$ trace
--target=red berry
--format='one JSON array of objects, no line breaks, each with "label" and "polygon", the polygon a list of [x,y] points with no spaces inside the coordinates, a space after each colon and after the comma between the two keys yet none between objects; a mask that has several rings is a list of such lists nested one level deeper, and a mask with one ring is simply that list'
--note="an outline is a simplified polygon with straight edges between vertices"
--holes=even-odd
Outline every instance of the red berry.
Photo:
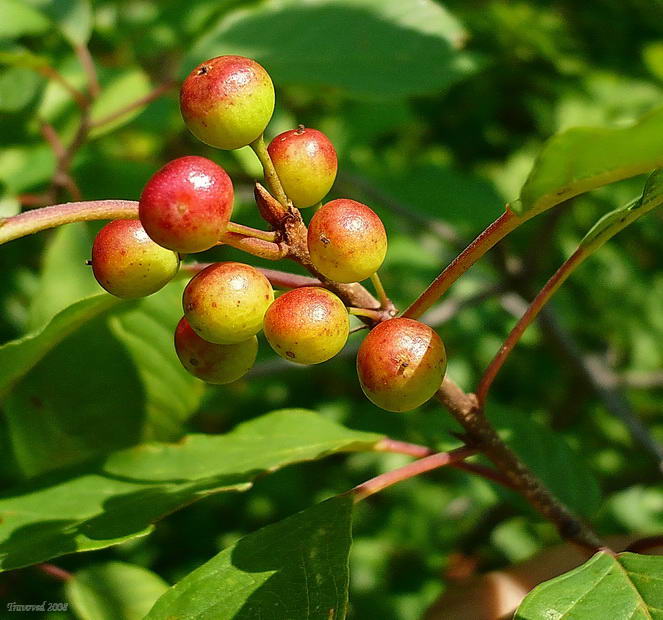
[{"label": "red berry", "polygon": [[277,298],[267,311],[264,321],[264,334],[272,347],[282,358],[302,364],[316,364],[326,361],[338,353],[346,343],[349,333],[349,321],[347,309],[338,297],[326,289],[315,287],[304,287],[289,291]]},{"label": "red berry", "polygon": [[321,201],[327,194],[333,185],[337,171],[337,156],[333,144],[321,131],[300,126],[298,129],[287,131],[275,137],[267,148],[285,192],[297,208],[309,207]]},{"label": "red berry", "polygon": [[105,225],[96,236],[92,248],[92,267],[95,278],[104,289],[115,296],[123,298],[135,298],[149,295],[159,290],[175,276],[179,267],[179,255],[153,242],[147,234],[138,220],[116,220]]},{"label": "red berry", "polygon": [[204,251],[215,245],[225,230],[231,214],[234,194],[231,179],[222,168],[206,158],[195,156],[186,156],[171,161],[154,174],[144,187],[139,204],[139,217],[146,231],[154,241],[166,248],[183,253],[188,253]]},{"label": "red berry", "polygon": [[359,348],[357,359],[357,368],[361,386],[366,396],[376,405],[389,411],[398,412],[408,411],[421,405],[431,398],[439,388],[446,370],[446,354],[444,346],[438,334],[427,325],[408,318],[394,318],[379,324],[369,332]]},{"label": "red berry", "polygon": [[273,289],[267,278],[252,266],[234,262],[225,262],[210,265],[194,276],[186,287],[183,296],[183,304],[185,315],[191,326],[201,337],[210,342],[221,344],[232,344],[241,342],[256,334],[262,329],[264,314],[274,299]]},{"label": "red berry", "polygon": [[176,328],[174,340],[177,354],[184,368],[191,374],[211,384],[226,384],[238,380],[253,366],[257,355],[258,345],[257,337],[253,336],[247,340],[234,344],[223,345],[210,343],[204,340],[194,332],[187,320],[183,317]]},{"label": "red berry", "polygon": [[229,55],[217,57],[203,62],[191,72],[182,85],[180,93],[181,113],[188,128],[202,142],[221,149],[235,149],[248,145],[261,136],[273,113],[275,97],[272,81],[265,69],[253,60],[240,56]]},{"label": "red berry", "polygon": [[318,271],[330,280],[346,283],[364,280],[377,271],[382,264],[387,250],[387,239],[384,227],[379,217],[367,205],[348,199],[338,199],[327,203],[316,212],[310,222],[307,241],[311,260]]}]

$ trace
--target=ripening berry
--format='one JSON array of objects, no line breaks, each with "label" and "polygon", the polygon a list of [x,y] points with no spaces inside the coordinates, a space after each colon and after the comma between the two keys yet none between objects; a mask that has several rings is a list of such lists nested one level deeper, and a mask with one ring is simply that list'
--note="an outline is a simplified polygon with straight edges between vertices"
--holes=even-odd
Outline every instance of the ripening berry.
[{"label": "ripening berry", "polygon": [[275,137],[267,148],[285,192],[297,208],[303,208],[315,205],[325,197],[333,185],[337,171],[337,156],[333,144],[321,131],[300,126],[298,129],[287,131]]},{"label": "ripening berry", "polygon": [[164,247],[182,253],[190,253],[204,251],[215,245],[225,230],[231,214],[234,194],[231,179],[222,168],[208,159],[197,156],[186,156],[171,161],[153,175],[144,187],[139,204],[139,217],[146,231],[153,240]]},{"label": "ripening berry", "polygon": [[387,250],[387,239],[385,229],[379,217],[367,206],[350,199],[338,199],[327,203],[316,212],[311,220],[308,231],[308,247],[311,259],[317,270],[328,279],[338,282],[347,283],[364,280],[374,274],[382,264]]},{"label": "ripening berry", "polygon": [[183,118],[190,131],[203,142],[214,147],[231,150],[250,144],[262,134],[272,116],[275,100],[274,88],[270,76],[261,65],[250,59],[240,56],[227,55],[207,60],[194,69],[183,82],[180,93],[180,107]]},{"label": "ripening berry", "polygon": [[223,345],[211,343],[204,340],[194,332],[187,320],[183,317],[176,328],[174,340],[177,354],[184,368],[191,374],[211,384],[226,384],[237,380],[247,373],[254,363],[257,355],[258,347],[258,340],[254,335],[247,340],[234,344]]},{"label": "ripening berry", "polygon": [[371,330],[362,343],[358,352],[357,367],[360,383],[365,395],[376,405],[388,411],[399,412],[412,410],[429,400],[439,388],[446,370],[446,352],[442,341],[436,332],[427,325],[408,318],[394,318],[379,324]]},{"label": "ripening berry", "polygon": [[183,305],[185,316],[197,334],[209,342],[220,344],[235,344],[246,340],[258,333],[262,329],[265,312],[274,299],[273,289],[267,278],[252,266],[234,262],[225,262],[210,265],[194,276],[185,289],[183,296]]},{"label": "ripening berry", "polygon": [[348,313],[343,303],[336,295],[325,289],[316,287],[305,287],[292,290],[278,297],[265,314],[264,333],[272,348],[282,357],[288,360],[302,364],[317,364],[332,358],[344,347],[349,335],[349,322]]},{"label": "ripening berry", "polygon": [[152,241],[143,228],[139,220],[116,220],[105,225],[96,236],[93,244],[91,264],[95,278],[104,289],[113,295],[123,298],[136,298],[149,295],[159,290],[175,276],[179,268],[179,257],[176,253],[166,249]]}]

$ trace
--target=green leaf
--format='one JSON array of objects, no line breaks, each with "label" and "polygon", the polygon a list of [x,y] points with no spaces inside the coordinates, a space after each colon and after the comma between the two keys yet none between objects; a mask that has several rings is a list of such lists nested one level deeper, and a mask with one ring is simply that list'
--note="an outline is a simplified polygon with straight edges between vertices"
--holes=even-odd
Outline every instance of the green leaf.
[{"label": "green leaf", "polygon": [[16,112],[22,109],[32,101],[44,79],[29,69],[18,67],[10,67],[0,72],[0,112]]},{"label": "green leaf", "polygon": [[519,200],[512,203],[511,208],[519,214],[534,215],[577,195],[613,182],[648,172],[656,168],[663,167],[663,108],[659,108],[627,127],[593,128],[574,128],[563,132],[551,138],[543,147],[521,191]]},{"label": "green leaf", "polygon": [[592,620],[619,619],[642,620],[663,618],[663,557],[623,553],[616,556],[607,552],[599,552],[583,565],[561,576],[541,584],[528,594],[515,613],[515,620],[542,620],[546,619],[565,620]]},{"label": "green leaf", "polygon": [[280,410],[242,424],[228,434],[218,436],[193,434],[174,444],[160,443],[145,444],[115,452],[100,460],[31,480],[20,487],[5,492],[0,498],[0,566],[6,570],[39,562],[71,552],[103,548],[149,533],[154,521],[213,492],[248,490],[256,477],[292,463],[316,459],[341,451],[369,450],[383,437],[348,429],[307,410]]},{"label": "green leaf", "polygon": [[50,22],[40,12],[32,8],[22,0],[0,0],[0,15],[2,15],[0,22],[0,39],[10,39],[20,37],[26,35],[34,35],[43,33],[49,28]]},{"label": "green leaf", "polygon": [[83,620],[142,620],[154,603],[168,588],[168,584],[156,574],[142,567],[122,562],[114,561],[95,565],[76,572],[73,578],[66,582],[66,594],[77,617]]},{"label": "green leaf", "polygon": [[0,397],[6,394],[13,384],[24,375],[40,360],[59,343],[85,323],[107,311],[121,301],[108,295],[104,294],[81,300],[59,313],[44,327],[23,337],[0,346]]},{"label": "green leaf", "polygon": [[443,7],[431,0],[311,0],[305,3],[294,0],[279,0],[236,11],[224,16],[192,49],[184,67],[186,74],[197,64],[208,58],[224,54],[239,54],[254,58],[265,65],[277,84],[304,84],[309,87],[328,86],[340,88],[352,95],[388,97],[413,95],[440,91],[472,71],[475,63],[466,55],[459,52],[465,37],[463,27]]},{"label": "green leaf", "polygon": [[42,259],[38,287],[30,307],[28,329],[33,330],[42,326],[58,313],[82,298],[98,294],[103,291],[94,278],[90,267],[84,263],[90,258],[93,236],[90,227],[85,223],[80,222],[60,227],[53,231],[47,243]]},{"label": "green leaf", "polygon": [[[593,474],[581,456],[571,449],[562,436],[524,414],[494,405],[488,411],[489,419],[499,431],[501,436],[518,455],[547,486],[550,490],[573,510],[587,516],[592,515],[601,505],[601,496],[599,486]],[[513,500],[524,506],[520,496],[513,496]]]},{"label": "green leaf", "polygon": [[[150,92],[151,88],[150,81],[147,75],[138,68],[131,68],[118,75],[105,85],[103,90],[92,106],[92,121],[97,122],[119,111]],[[144,105],[135,108],[110,122],[92,130],[91,137],[97,137],[113,130],[129,122],[139,114],[146,107]]]},{"label": "green leaf", "polygon": [[[147,440],[171,441],[181,436],[183,422],[197,409],[205,385],[182,369],[173,347],[173,332],[181,314],[181,295],[185,282],[179,279],[152,296],[140,300],[120,302],[111,313],[81,327],[39,361],[13,390],[6,400],[5,411],[16,459],[26,475],[33,476],[49,470],[78,462]],[[89,270],[85,276],[93,281]],[[105,427],[103,434],[97,429]]]},{"label": "green leaf", "polygon": [[590,230],[581,241],[579,247],[589,247],[600,243],[605,238],[609,238],[615,234],[615,229],[620,230],[628,224],[647,212],[663,203],[663,171],[654,171],[648,179],[641,197],[603,216]]},{"label": "green leaf", "polygon": [[348,562],[351,540],[352,499],[347,496],[338,496],[248,535],[188,575],[160,598],[145,620],[173,620],[256,619],[286,620],[297,618],[312,620],[343,620],[347,612],[349,571]]},{"label": "green leaf", "polygon": [[93,18],[92,7],[89,0],[24,0],[27,4],[31,5],[40,11],[51,20],[62,33],[65,38],[74,46],[86,44],[90,37],[93,25]]}]

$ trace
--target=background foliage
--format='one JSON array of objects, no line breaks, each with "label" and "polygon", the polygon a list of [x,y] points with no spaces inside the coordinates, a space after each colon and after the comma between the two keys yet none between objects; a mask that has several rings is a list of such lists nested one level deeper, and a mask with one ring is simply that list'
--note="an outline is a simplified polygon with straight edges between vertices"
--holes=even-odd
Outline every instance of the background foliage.
[{"label": "background foliage", "polygon": [[[0,0],[0,197],[0,216],[13,215],[27,197],[42,193],[54,174],[55,157],[39,131],[40,118],[71,139],[79,112],[66,90],[34,69],[51,65],[80,89],[86,78],[71,46],[88,41],[103,85],[91,118],[101,119],[171,79],[180,80],[199,60],[234,52],[257,58],[270,71],[277,87],[277,109],[267,137],[301,123],[324,130],[338,148],[341,171],[332,195],[353,197],[372,206],[384,220],[391,240],[382,280],[399,308],[405,307],[454,255],[458,244],[494,219],[519,190],[544,139],[559,130],[579,125],[623,125],[661,104],[663,88],[663,6],[659,0],[445,2],[389,0],[278,0],[267,2],[190,0],[185,11],[177,0],[22,1]],[[352,358],[362,334],[353,335],[345,353],[321,367],[298,368],[282,361],[262,345],[258,365],[244,381],[218,388],[204,388],[180,369],[172,350],[171,333],[180,315],[181,281],[140,302],[114,302],[101,292],[84,263],[97,225],[78,224],[10,243],[0,249],[0,343],[42,330],[52,317],[75,302],[54,329],[22,342],[20,353],[0,351],[1,442],[0,474],[4,488],[148,440],[174,440],[186,433],[221,433],[269,411],[286,407],[307,408],[348,427],[443,448],[455,447],[454,424],[434,402],[407,416],[376,410],[360,393]],[[662,443],[663,347],[663,218],[655,213],[625,231],[582,267],[556,296],[543,323],[528,332],[492,391],[488,415],[531,466],[575,509],[593,520],[604,534],[662,530],[663,490],[656,456],[632,438],[616,411],[637,417]],[[556,541],[555,533],[514,497],[463,472],[446,469],[385,492],[354,510],[350,617],[404,620],[418,617],[450,582],[448,570],[460,554],[474,559],[480,571],[508,565]],[[406,461],[404,456],[357,453],[290,467],[256,481],[250,493],[213,495],[158,522],[153,534],[96,552],[63,557],[57,563],[80,576],[65,592],[82,618],[103,618],[94,606],[104,599],[108,616],[141,617],[148,610],[131,597],[155,596],[237,539]],[[640,177],[579,197],[527,224],[459,282],[427,317],[444,339],[450,355],[450,372],[464,387],[472,387],[523,307],[600,216],[637,195],[643,184]],[[198,153],[220,162],[234,179],[238,196],[233,219],[257,226],[250,185],[260,171],[249,149],[230,153],[210,150],[187,133],[180,118],[175,89],[93,132],[71,167],[85,199],[137,198],[148,177],[169,158]],[[3,576],[0,593],[11,601],[63,600],[62,588],[28,568]],[[90,592],[126,572],[137,589],[118,602]],[[240,254],[226,248],[208,252],[204,259],[239,258]]]}]

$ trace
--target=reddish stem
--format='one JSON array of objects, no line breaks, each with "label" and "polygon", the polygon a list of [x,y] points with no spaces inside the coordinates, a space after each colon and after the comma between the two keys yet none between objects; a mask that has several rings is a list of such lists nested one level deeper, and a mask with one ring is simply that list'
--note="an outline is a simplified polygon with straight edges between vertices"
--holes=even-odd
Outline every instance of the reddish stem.
[{"label": "reddish stem", "polygon": [[50,563],[42,563],[35,566],[42,573],[59,581],[64,582],[68,581],[73,578],[73,574],[68,571]]},{"label": "reddish stem", "polygon": [[412,462],[405,466],[380,475],[361,484],[350,491],[354,497],[354,502],[356,503],[386,488],[425,472],[458,462],[477,453],[477,449],[465,446],[448,452],[434,454]]},{"label": "reddish stem", "polygon": [[579,264],[589,255],[585,248],[580,248],[557,270],[540,291],[511,331],[498,352],[485,370],[477,388],[476,394],[480,407],[484,404],[489,390],[497,374],[529,325],[532,323],[541,310]]},{"label": "reddish stem", "polygon": [[507,208],[505,212],[468,245],[437,277],[405,311],[402,316],[416,319],[429,309],[450,287],[458,278],[462,275],[490,249],[527,219],[527,217],[519,217]]}]

